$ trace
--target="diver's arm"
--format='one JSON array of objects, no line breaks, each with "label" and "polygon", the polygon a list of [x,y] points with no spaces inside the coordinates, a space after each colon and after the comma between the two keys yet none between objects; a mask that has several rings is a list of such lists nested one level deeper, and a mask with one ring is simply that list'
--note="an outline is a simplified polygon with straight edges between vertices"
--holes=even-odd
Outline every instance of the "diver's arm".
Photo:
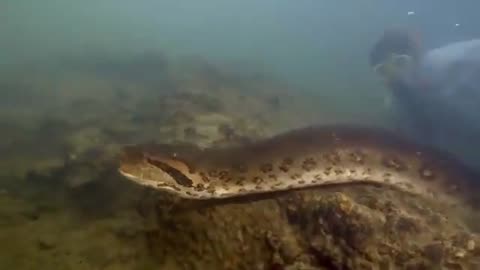
[{"label": "diver's arm", "polygon": [[395,109],[393,118],[395,129],[403,136],[410,137],[422,143],[431,143],[434,139],[433,124],[427,115],[425,111],[426,104],[417,97],[411,94],[410,89],[397,89],[398,91],[394,91],[395,95],[393,100]]}]

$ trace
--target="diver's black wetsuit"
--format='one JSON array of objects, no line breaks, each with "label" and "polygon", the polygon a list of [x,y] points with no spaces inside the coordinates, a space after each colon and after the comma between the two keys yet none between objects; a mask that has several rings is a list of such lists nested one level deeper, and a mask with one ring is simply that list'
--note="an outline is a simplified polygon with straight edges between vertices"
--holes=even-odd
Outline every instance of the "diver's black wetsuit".
[{"label": "diver's black wetsuit", "polygon": [[[427,144],[453,153],[467,163],[480,169],[480,133],[480,39],[475,39],[451,43],[445,46],[426,51],[422,51],[418,44],[418,39],[407,31],[387,31],[384,35],[374,46],[370,54],[370,66],[376,69],[380,65],[385,64],[389,67],[387,75],[380,73],[388,83],[394,103],[394,119],[393,123],[399,132],[422,144]],[[414,61],[413,65],[403,65],[401,60],[398,68],[391,55],[411,57]],[[391,72],[397,68],[397,72]]]},{"label": "diver's black wetsuit", "polygon": [[[472,115],[464,113],[464,109],[473,114],[475,112],[470,112],[470,106],[463,105],[464,100],[459,98],[458,91],[451,99],[440,98],[431,92],[441,91],[438,89],[425,89],[408,86],[404,84],[398,83],[393,86],[391,86],[395,108],[395,117],[394,124],[397,128],[398,132],[418,143],[431,146],[454,153],[461,159],[471,166],[480,171],[480,152],[477,150],[480,146],[480,131],[479,124]],[[473,103],[478,102],[480,110],[480,98],[471,97],[469,101]]]},{"label": "diver's black wetsuit", "polygon": [[433,134],[432,119],[430,119],[426,112],[426,107],[429,106],[427,101],[418,95],[419,90],[408,86],[399,82],[392,86],[391,86],[396,109],[395,116],[395,126],[400,133],[422,144],[432,144]]}]

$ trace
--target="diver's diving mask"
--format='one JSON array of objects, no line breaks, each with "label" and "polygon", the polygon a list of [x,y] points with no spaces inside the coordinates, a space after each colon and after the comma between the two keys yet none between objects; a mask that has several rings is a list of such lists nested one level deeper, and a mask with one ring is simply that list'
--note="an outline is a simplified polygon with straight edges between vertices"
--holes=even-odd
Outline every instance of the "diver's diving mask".
[{"label": "diver's diving mask", "polygon": [[411,74],[412,69],[413,65],[413,59],[411,56],[404,54],[396,54],[392,53],[382,62],[378,64],[373,67],[373,71],[382,78],[387,81],[392,81],[403,80],[407,78],[407,76]]}]

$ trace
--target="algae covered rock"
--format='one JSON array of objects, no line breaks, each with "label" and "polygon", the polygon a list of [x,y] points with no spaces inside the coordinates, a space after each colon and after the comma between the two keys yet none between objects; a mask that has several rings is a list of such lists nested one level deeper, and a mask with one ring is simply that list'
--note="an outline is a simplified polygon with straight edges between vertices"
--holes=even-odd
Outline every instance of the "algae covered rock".
[{"label": "algae covered rock", "polygon": [[[442,266],[449,270],[452,265],[464,265],[468,269],[480,259],[475,247],[478,243],[479,236],[455,221],[435,223],[436,215],[448,214],[440,206],[429,205],[420,198],[412,197],[405,201],[397,191],[366,187],[358,189],[352,188],[325,190],[296,191],[258,199],[237,199],[225,202],[196,202],[179,200],[174,203],[165,196],[157,194],[138,208],[145,220],[156,220],[147,233],[152,254],[161,263],[175,258],[180,269],[378,269],[398,269],[403,266],[432,268]],[[411,204],[425,205],[417,209],[411,208]],[[377,203],[372,204],[371,197],[377,198]],[[173,206],[167,211],[167,205]]]}]

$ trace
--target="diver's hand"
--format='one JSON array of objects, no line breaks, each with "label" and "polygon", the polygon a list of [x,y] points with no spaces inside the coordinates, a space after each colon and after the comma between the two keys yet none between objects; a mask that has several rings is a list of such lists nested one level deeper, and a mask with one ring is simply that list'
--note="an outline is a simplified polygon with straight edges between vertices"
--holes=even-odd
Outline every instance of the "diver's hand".
[{"label": "diver's hand", "polygon": [[390,110],[393,106],[393,99],[391,95],[386,95],[383,100],[383,105],[385,109]]}]

